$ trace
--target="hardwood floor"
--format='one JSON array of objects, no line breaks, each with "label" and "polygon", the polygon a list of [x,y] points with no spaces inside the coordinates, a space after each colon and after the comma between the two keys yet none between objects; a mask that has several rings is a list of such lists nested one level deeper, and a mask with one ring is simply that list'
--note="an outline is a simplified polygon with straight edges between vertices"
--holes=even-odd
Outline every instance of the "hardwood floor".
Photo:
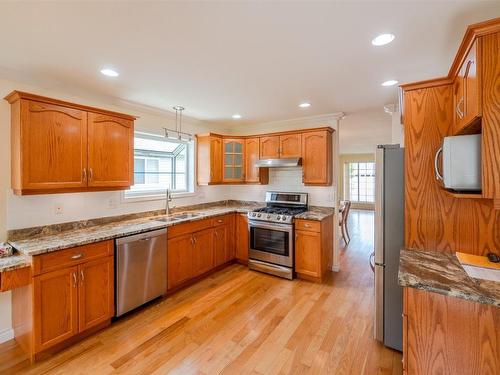
[{"label": "hardwood floor", "polygon": [[324,284],[316,284],[305,281],[290,281],[251,271],[240,265],[233,265],[188,288],[125,317],[104,330],[44,361],[30,366],[18,346],[12,341],[0,345],[0,373],[16,374],[219,374],[402,374],[401,354],[384,347],[372,339],[373,289],[373,276],[368,264],[368,257],[373,247],[373,212],[351,210],[349,228],[352,241],[341,252],[341,272],[331,274]]}]

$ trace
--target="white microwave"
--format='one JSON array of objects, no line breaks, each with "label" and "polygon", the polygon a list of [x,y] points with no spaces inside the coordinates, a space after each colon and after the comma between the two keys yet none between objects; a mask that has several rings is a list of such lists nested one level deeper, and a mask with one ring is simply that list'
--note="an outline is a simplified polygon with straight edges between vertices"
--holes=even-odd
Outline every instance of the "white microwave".
[{"label": "white microwave", "polygon": [[[434,163],[436,178],[442,181],[445,188],[460,191],[481,191],[481,135],[464,135],[462,136],[453,136],[445,137],[443,143],[442,147],[437,150],[435,157]],[[442,173],[439,169],[439,157],[442,153]]]}]

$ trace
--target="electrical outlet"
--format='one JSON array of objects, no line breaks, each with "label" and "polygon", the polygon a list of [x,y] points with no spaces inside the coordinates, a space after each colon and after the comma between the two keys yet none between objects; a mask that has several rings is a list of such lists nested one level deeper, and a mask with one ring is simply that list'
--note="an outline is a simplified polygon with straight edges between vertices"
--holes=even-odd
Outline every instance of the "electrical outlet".
[{"label": "electrical outlet", "polygon": [[113,197],[112,197],[108,199],[108,208],[112,209],[117,208],[117,200]]},{"label": "electrical outlet", "polygon": [[57,215],[61,215],[65,212],[64,211],[62,203],[56,203],[54,206],[54,213]]}]

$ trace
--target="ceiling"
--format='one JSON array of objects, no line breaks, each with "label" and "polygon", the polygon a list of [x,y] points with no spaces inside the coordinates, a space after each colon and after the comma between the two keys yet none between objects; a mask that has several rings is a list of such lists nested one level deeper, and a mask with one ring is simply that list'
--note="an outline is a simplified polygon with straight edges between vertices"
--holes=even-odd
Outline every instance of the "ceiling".
[{"label": "ceiling", "polygon": [[[0,75],[41,85],[72,90],[76,88],[133,102],[164,109],[180,104],[187,108],[185,114],[203,120],[235,126],[343,111],[349,113],[381,106],[396,101],[397,87],[380,87],[381,82],[390,79],[406,82],[446,75],[467,25],[500,16],[500,2],[461,1],[339,2],[282,1],[278,2],[135,2],[54,2],[26,3],[4,2],[0,3]],[[375,48],[369,41],[381,32],[393,32],[397,37],[391,45]],[[98,71],[104,67],[112,67],[121,73],[118,78],[103,77]],[[308,110],[296,107],[303,100],[313,104]],[[235,112],[244,116],[240,121],[230,119]]]}]

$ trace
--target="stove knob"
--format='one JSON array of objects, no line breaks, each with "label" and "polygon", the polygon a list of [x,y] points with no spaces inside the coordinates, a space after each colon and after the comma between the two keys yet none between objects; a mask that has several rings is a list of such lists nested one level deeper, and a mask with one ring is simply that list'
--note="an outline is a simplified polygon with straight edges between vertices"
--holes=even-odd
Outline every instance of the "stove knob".
[{"label": "stove knob", "polygon": [[276,218],[276,220],[278,220],[279,221],[281,217],[278,215]]},{"label": "stove knob", "polygon": [[271,217],[271,215],[269,213],[267,216],[267,219],[270,219]]},{"label": "stove knob", "polygon": [[259,213],[258,215],[257,213],[257,217],[261,218],[259,217],[263,216]]},{"label": "stove knob", "polygon": [[255,217],[256,215],[256,213],[252,213],[252,216]]}]

